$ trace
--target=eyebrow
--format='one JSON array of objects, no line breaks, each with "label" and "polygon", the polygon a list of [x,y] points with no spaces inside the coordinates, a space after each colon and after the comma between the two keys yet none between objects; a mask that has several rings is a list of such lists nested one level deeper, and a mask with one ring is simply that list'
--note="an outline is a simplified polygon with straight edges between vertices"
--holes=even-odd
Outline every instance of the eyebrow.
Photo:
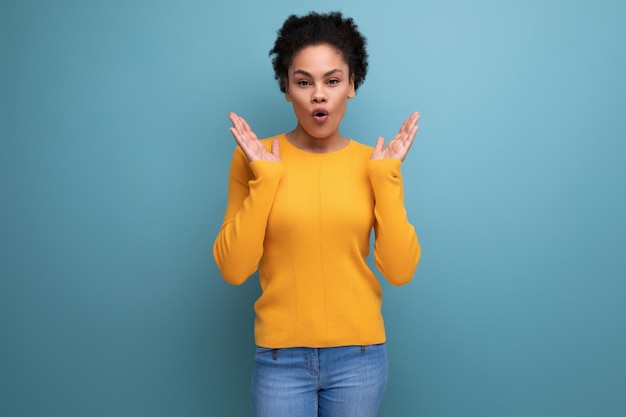
[{"label": "eyebrow", "polygon": [[[301,74],[308,77],[313,78],[312,74],[306,71],[301,69],[298,69],[293,72],[293,75]],[[328,77],[329,76],[337,72],[339,72],[343,73],[342,69],[337,68],[329,71],[324,74],[322,78]]]}]

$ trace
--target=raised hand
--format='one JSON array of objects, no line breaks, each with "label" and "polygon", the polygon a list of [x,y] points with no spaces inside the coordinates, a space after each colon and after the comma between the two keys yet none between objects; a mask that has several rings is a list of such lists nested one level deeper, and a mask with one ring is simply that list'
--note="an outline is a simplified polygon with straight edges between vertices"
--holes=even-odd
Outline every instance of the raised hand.
[{"label": "raised hand", "polygon": [[377,141],[371,156],[372,160],[378,159],[395,158],[403,161],[413,143],[418,127],[417,123],[420,118],[420,114],[418,112],[414,112],[404,122],[398,132],[390,142],[385,146],[383,137],[378,137]]},{"label": "raised hand", "polygon": [[260,160],[275,162],[280,162],[279,145],[278,139],[272,140],[271,152],[267,150],[265,146],[260,141],[244,119],[233,112],[230,112],[229,117],[233,126],[229,128],[234,138],[247,158],[249,162]]}]

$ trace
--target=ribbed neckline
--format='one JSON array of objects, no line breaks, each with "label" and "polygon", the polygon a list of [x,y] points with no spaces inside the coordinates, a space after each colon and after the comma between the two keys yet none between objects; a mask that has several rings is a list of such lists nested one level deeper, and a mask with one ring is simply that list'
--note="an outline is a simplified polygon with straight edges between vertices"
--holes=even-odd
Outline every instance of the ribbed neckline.
[{"label": "ribbed neckline", "polygon": [[352,139],[348,138],[349,142],[347,145],[340,149],[333,151],[320,153],[308,151],[297,147],[290,142],[287,138],[285,132],[276,136],[281,140],[281,144],[286,143],[288,147],[298,152],[308,155],[312,157],[321,157],[340,154],[340,153],[345,152],[354,145],[355,142]]}]

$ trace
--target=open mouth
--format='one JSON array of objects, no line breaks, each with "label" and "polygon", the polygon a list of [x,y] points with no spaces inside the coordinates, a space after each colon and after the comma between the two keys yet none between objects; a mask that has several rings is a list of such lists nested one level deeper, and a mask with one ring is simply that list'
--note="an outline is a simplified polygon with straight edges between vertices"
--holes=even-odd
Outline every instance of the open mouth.
[{"label": "open mouth", "polygon": [[312,114],[314,119],[321,122],[321,121],[325,121],[328,117],[329,114],[327,110],[322,108],[318,108],[313,110]]}]

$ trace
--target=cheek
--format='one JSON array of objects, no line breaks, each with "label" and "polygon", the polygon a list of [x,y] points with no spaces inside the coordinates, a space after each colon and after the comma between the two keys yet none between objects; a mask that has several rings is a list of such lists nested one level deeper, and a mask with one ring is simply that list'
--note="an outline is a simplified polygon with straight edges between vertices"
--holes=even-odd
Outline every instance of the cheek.
[{"label": "cheek", "polygon": [[302,98],[297,97],[292,99],[292,103],[295,109],[300,109],[298,110],[303,111],[304,109],[308,109],[308,102],[302,99]]}]

